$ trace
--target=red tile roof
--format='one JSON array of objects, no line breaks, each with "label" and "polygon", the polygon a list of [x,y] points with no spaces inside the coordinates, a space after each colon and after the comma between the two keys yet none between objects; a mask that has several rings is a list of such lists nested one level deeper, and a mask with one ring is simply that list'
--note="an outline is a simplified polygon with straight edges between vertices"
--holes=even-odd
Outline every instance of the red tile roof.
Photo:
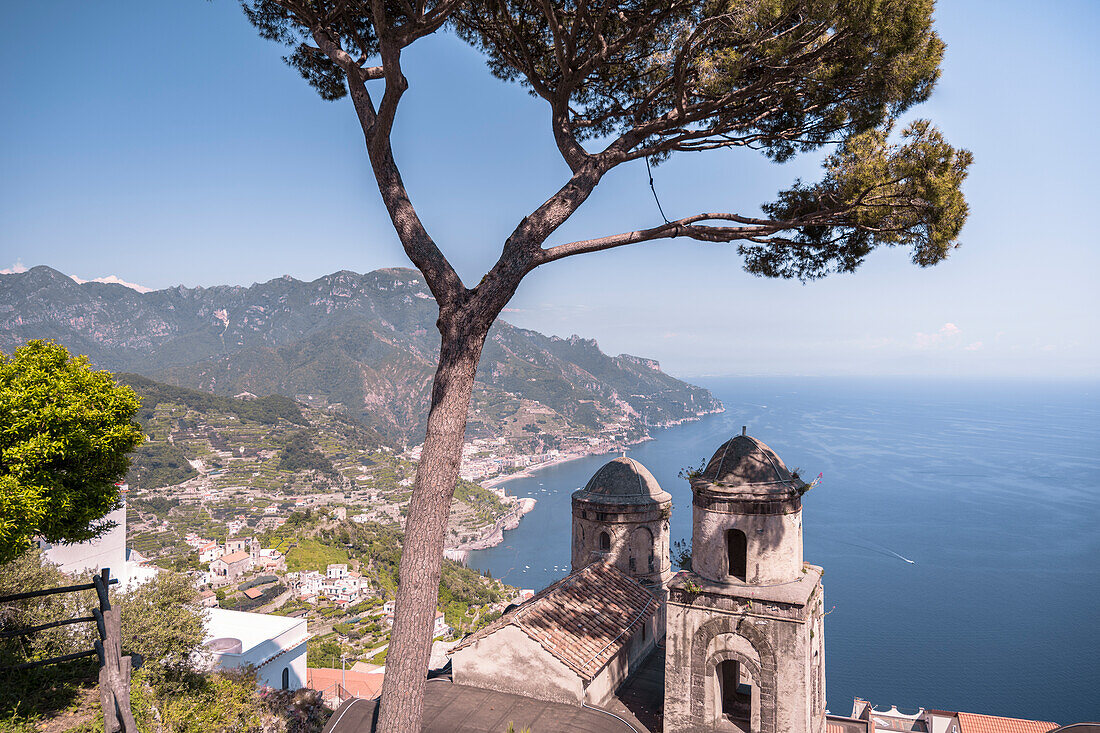
[{"label": "red tile roof", "polygon": [[251,599],[255,599],[263,595],[263,591],[258,588],[250,588],[244,591],[244,595]]},{"label": "red tile roof", "polygon": [[971,713],[958,712],[958,716],[960,727],[960,733],[1046,733],[1058,727],[1057,723],[1008,718]]},{"label": "red tile roof", "polygon": [[239,551],[223,556],[218,560],[227,564],[231,564],[245,560],[246,560],[250,557],[249,553],[243,551]]},{"label": "red tile roof", "polygon": [[370,672],[360,672],[349,669],[345,670],[329,668],[315,668],[309,667],[307,671],[307,688],[322,692],[335,685],[340,685],[353,695],[360,698],[370,699],[379,695],[384,677],[384,673]]},{"label": "red tile roof", "polygon": [[556,582],[481,630],[467,637],[451,650],[456,651],[464,648],[508,625],[515,626],[588,682],[632,640],[634,635],[657,610],[658,602],[649,590],[613,566],[603,562],[596,562]]}]

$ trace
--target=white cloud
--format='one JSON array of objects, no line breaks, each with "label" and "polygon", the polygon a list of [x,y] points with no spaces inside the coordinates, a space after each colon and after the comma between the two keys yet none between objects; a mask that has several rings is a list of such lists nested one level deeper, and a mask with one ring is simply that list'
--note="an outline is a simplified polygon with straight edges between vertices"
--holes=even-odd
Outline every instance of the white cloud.
[{"label": "white cloud", "polygon": [[17,259],[17,260],[10,268],[0,269],[0,274],[17,274],[26,272],[28,268],[21,262],[23,261]]},{"label": "white cloud", "polygon": [[948,322],[941,326],[939,330],[935,333],[930,334],[919,332],[915,335],[916,346],[920,349],[927,349],[943,347],[954,347],[958,346],[959,337],[962,332],[960,328],[953,323]]},{"label": "white cloud", "polygon": [[72,280],[79,284],[83,284],[87,282],[93,282],[109,284],[118,284],[132,289],[140,293],[145,293],[152,292],[152,288],[128,282],[121,279],[114,274],[109,276],[95,278],[88,280],[83,279],[76,276],[70,276]]},{"label": "white cloud", "polygon": [[982,341],[975,341],[965,347],[965,350],[970,351],[976,351],[982,349],[984,345]]}]

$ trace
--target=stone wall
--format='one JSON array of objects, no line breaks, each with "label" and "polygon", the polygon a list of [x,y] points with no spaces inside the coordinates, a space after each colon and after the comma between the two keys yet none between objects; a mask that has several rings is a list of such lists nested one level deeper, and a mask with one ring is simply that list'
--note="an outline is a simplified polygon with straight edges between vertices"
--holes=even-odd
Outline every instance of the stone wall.
[{"label": "stone wall", "polygon": [[452,672],[455,683],[515,694],[555,702],[578,705],[585,701],[585,692],[582,678],[553,656],[519,629],[509,625],[502,628],[471,645],[452,654]]},{"label": "stone wall", "polygon": [[754,733],[824,733],[824,699],[821,585],[816,584],[805,605],[734,597],[728,594],[710,592],[692,593],[693,585],[675,582],[667,609],[665,733],[679,733],[689,731],[735,731],[741,729],[723,718],[716,668],[722,661],[737,660],[751,677],[753,689],[753,713],[750,730]]}]

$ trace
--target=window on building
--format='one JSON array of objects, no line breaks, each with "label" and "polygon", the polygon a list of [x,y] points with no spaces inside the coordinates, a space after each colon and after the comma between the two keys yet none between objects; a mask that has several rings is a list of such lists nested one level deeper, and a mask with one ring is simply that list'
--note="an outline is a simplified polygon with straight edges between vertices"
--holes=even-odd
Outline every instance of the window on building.
[{"label": "window on building", "polygon": [[289,690],[289,668],[285,667],[282,672],[282,690]]},{"label": "window on building", "polygon": [[[751,720],[751,708],[752,692],[750,680],[742,677],[741,664],[735,660],[728,660],[718,664],[716,668],[720,688],[722,717],[736,724],[748,724]],[[747,725],[742,729],[748,730]]]},{"label": "window on building", "polygon": [[728,574],[743,581],[746,581],[747,557],[747,538],[744,532],[736,529],[729,529],[727,533],[728,567]]},{"label": "window on building", "polygon": [[600,533],[598,542],[599,550],[603,552],[610,551],[610,536],[608,532],[605,531]]}]

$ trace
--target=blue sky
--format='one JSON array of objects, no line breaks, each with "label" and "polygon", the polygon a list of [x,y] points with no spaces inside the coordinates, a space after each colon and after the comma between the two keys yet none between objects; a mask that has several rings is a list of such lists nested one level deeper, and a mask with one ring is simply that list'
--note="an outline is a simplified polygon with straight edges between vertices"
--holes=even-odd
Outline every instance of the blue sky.
[{"label": "blue sky", "polygon": [[[935,269],[918,270],[901,250],[877,251],[857,273],[804,285],[749,277],[732,247],[691,242],[661,242],[559,262],[531,274],[504,317],[542,332],[596,338],[604,350],[656,357],[674,375],[842,374],[1078,378],[1100,374],[1097,233],[1085,215],[1097,206],[1100,147],[1096,142],[1099,4],[1084,0],[1047,3],[941,0],[937,25],[949,48],[935,97],[916,112],[937,122],[953,144],[973,150],[976,160],[965,189],[972,209],[961,248]],[[321,101],[280,59],[282,49],[258,38],[231,1],[115,2],[7,3],[8,40],[0,51],[0,269],[45,264],[85,279],[112,275],[144,286],[248,284],[288,274],[308,280],[333,271],[407,265],[373,185],[350,103]],[[436,239],[467,281],[476,283],[517,221],[559,187],[568,173],[552,145],[545,104],[489,76],[478,54],[445,33],[410,48],[404,66],[411,85],[398,118],[395,151],[414,202]],[[777,166],[749,153],[724,151],[681,156],[655,170],[656,185],[670,218],[713,209],[750,213],[797,177],[816,178],[816,158]],[[660,223],[642,164],[615,171],[554,241],[596,236]]]}]

